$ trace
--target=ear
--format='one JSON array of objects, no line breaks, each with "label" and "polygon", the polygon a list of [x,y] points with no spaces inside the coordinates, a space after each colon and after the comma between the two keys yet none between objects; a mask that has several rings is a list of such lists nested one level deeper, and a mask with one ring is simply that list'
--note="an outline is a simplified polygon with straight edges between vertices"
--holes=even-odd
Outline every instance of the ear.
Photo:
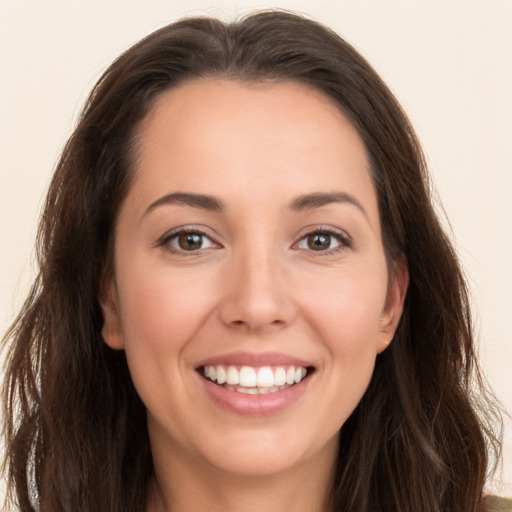
[{"label": "ear", "polygon": [[409,274],[407,264],[404,260],[397,260],[394,265],[387,292],[386,302],[380,318],[380,329],[379,338],[377,344],[377,350],[379,354],[388,347],[391,342],[397,328],[403,311],[404,303],[409,283]]},{"label": "ear", "polygon": [[115,350],[119,350],[124,349],[124,342],[122,334],[118,303],[115,284],[112,278],[108,278],[102,285],[99,300],[103,315],[103,321],[102,336],[105,343],[111,348]]}]

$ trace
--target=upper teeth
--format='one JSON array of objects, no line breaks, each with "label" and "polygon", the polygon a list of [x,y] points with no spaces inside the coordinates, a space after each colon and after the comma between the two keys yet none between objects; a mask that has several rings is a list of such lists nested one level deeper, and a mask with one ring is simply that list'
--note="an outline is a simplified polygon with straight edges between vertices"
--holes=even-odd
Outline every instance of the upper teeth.
[{"label": "upper teeth", "polygon": [[218,384],[225,384],[237,386],[269,388],[275,386],[292,385],[300,382],[306,376],[307,372],[306,368],[293,366],[285,367],[280,366],[276,367],[267,366],[258,368],[247,366],[238,367],[234,366],[216,365],[212,366],[205,366],[203,371],[205,377]]}]

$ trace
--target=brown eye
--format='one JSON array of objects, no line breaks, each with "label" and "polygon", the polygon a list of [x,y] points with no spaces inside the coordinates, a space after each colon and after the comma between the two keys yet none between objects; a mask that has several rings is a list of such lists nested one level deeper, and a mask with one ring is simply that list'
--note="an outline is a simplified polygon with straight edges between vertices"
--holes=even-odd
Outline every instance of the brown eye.
[{"label": "brown eye", "polygon": [[323,233],[316,233],[308,236],[307,239],[307,245],[309,249],[316,251],[322,251],[330,249],[332,241],[331,240],[331,235]]},{"label": "brown eye", "polygon": [[199,251],[206,249],[214,248],[219,246],[207,235],[199,231],[194,231],[182,230],[171,235],[163,237],[160,243],[160,245],[165,247],[175,253],[181,253]]},{"label": "brown eye", "polygon": [[203,240],[203,235],[198,233],[182,233],[177,236],[177,241],[179,248],[186,251],[190,251],[197,250],[202,248]]},{"label": "brown eye", "polygon": [[351,246],[351,239],[347,234],[322,230],[314,231],[301,238],[295,246],[295,248],[303,250],[329,254],[333,253]]}]

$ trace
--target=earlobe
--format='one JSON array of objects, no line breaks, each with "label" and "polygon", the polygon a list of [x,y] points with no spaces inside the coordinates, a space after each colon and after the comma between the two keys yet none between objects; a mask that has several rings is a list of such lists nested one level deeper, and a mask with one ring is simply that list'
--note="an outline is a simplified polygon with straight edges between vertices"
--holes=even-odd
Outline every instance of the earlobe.
[{"label": "earlobe", "polygon": [[377,348],[378,354],[388,347],[392,340],[399,323],[403,311],[405,299],[409,283],[409,274],[407,265],[405,261],[397,261],[395,264],[392,278],[389,284],[385,306],[381,315],[380,324],[380,334]]},{"label": "earlobe", "polygon": [[115,350],[120,350],[124,349],[124,342],[122,334],[121,325],[118,308],[115,286],[113,280],[109,279],[102,287],[99,300],[103,315],[103,325],[101,333],[104,341],[109,347]]}]

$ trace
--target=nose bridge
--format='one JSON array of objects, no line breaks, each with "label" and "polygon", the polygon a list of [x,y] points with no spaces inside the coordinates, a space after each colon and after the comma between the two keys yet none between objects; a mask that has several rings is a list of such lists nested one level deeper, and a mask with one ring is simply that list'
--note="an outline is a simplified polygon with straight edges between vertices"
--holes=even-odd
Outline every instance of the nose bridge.
[{"label": "nose bridge", "polygon": [[268,237],[248,237],[244,243],[234,248],[228,271],[230,285],[227,291],[222,309],[223,322],[233,325],[244,326],[253,330],[264,330],[273,327],[286,325],[292,320],[294,310],[286,279],[286,275],[283,271],[281,261],[282,257],[274,241]]}]

